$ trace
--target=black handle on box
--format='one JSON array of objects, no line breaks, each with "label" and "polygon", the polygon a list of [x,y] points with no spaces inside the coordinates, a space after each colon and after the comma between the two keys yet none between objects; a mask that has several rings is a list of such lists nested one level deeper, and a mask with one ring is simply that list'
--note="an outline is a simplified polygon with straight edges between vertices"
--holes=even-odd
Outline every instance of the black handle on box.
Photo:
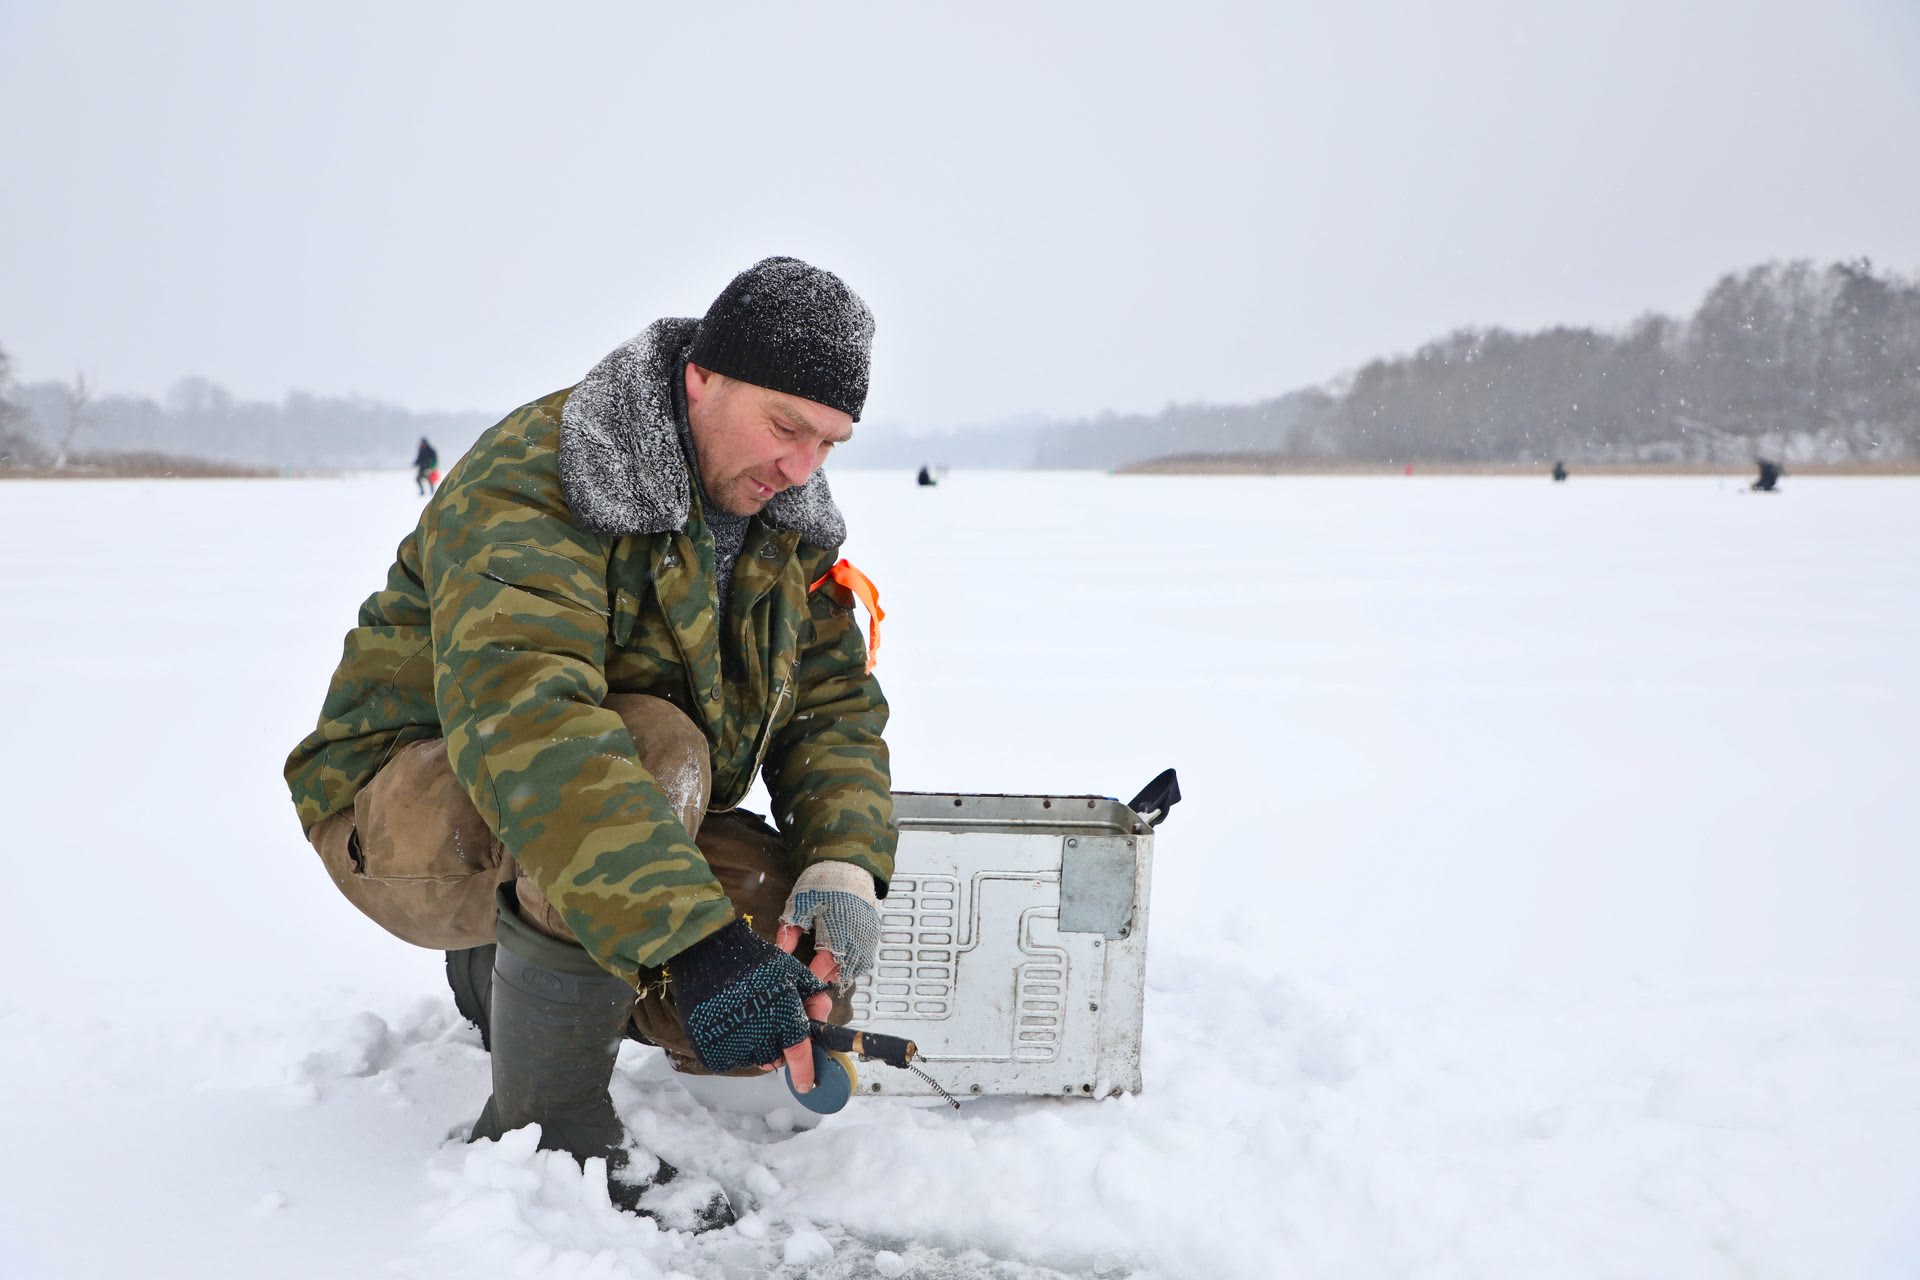
[{"label": "black handle on box", "polygon": [[1128,804],[1128,808],[1140,815],[1150,826],[1157,827],[1165,820],[1170,810],[1181,798],[1176,771],[1170,767],[1158,775],[1143,788]]}]

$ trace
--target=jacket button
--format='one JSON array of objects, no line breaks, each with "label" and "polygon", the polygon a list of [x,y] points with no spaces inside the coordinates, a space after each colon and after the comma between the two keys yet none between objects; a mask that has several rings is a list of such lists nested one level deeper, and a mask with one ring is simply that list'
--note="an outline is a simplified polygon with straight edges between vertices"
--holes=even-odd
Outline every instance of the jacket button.
[{"label": "jacket button", "polygon": [[677,566],[678,562],[678,557],[673,553],[668,553],[662,559],[662,563],[663,567],[672,568]]},{"label": "jacket button", "polygon": [[761,548],[759,555],[763,558],[771,559],[776,557],[778,553],[778,549],[775,544],[767,543]]},{"label": "jacket button", "polygon": [[718,703],[722,697],[718,686],[714,686],[710,691],[710,701]]}]

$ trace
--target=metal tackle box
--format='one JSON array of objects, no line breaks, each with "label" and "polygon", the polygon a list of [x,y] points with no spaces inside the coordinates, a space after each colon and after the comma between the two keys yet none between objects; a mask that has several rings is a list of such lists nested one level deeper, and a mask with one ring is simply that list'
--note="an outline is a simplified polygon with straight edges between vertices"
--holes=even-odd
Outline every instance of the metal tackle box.
[{"label": "metal tackle box", "polygon": [[[882,936],[877,965],[852,988],[853,1025],[916,1041],[919,1065],[953,1096],[1038,1095],[1093,1097],[1138,1092],[1153,829],[1171,800],[1144,813],[1105,797],[896,793],[894,807],[900,838],[890,894],[882,903]],[[932,1087],[908,1071],[862,1070],[859,1092],[882,1095],[930,1095]]]}]

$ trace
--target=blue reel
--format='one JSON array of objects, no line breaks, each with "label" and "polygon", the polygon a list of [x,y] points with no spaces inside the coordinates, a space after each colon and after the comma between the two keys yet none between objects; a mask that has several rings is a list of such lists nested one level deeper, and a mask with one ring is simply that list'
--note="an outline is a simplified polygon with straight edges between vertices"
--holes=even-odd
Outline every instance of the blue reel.
[{"label": "blue reel", "polygon": [[833,1114],[844,1108],[850,1099],[854,1088],[853,1069],[850,1062],[841,1055],[829,1051],[816,1041],[810,1041],[816,1085],[811,1091],[803,1094],[795,1090],[790,1069],[783,1068],[790,1093],[805,1108],[818,1114]]}]

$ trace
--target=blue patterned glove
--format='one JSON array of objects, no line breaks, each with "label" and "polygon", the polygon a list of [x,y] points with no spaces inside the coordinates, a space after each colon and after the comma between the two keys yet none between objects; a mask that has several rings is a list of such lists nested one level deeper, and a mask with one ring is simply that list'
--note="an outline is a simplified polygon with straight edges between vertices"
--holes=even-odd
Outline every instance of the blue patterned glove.
[{"label": "blue patterned glove", "polygon": [[797,879],[781,917],[782,923],[813,932],[815,949],[830,952],[840,964],[835,984],[844,990],[874,965],[880,934],[880,918],[873,878],[868,872],[850,863],[822,862],[809,865]]},{"label": "blue patterned glove", "polygon": [[672,958],[669,965],[675,1003],[696,1056],[708,1070],[718,1073],[777,1062],[787,1047],[806,1041],[811,1030],[802,999],[830,988],[794,958],[756,935],[744,922],[738,920]]}]

